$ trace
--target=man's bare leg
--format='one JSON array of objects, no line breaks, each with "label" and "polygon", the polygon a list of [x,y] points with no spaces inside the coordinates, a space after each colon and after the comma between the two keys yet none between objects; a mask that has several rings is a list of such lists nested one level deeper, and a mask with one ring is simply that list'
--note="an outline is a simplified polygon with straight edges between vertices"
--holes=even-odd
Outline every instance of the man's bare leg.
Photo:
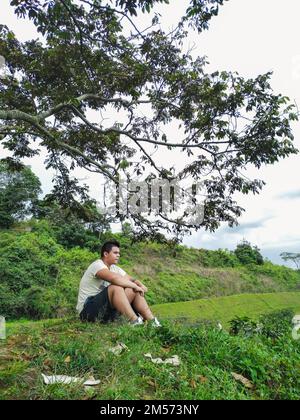
[{"label": "man's bare leg", "polygon": [[[134,296],[130,294],[130,298],[129,296],[128,298],[129,292],[125,293],[125,289],[123,287],[119,286],[111,285],[109,286],[108,287],[108,295],[111,305],[119,312],[124,315],[131,321],[135,321],[137,318],[137,316],[132,307],[131,304],[130,300],[132,301],[134,297]],[[127,290],[132,291],[133,294],[134,292],[130,289],[126,289]]]},{"label": "man's bare leg", "polygon": [[135,292],[130,288],[126,288],[125,291],[129,301],[134,309],[140,314],[141,314],[144,320],[150,320],[154,319],[154,316],[151,311],[147,303],[146,299],[139,294],[139,293]]}]

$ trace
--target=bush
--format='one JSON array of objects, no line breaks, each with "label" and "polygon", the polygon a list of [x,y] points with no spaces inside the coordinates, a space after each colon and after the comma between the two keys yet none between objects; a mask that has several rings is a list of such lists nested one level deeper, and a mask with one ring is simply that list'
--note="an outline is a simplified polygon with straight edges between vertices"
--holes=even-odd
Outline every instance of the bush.
[{"label": "bush", "polygon": [[15,319],[20,317],[24,315],[25,298],[22,295],[14,293],[9,287],[6,283],[0,283],[0,314],[6,317],[9,317]]},{"label": "bush", "polygon": [[241,242],[243,243],[238,244],[236,249],[234,252],[236,256],[241,263],[245,265],[251,264],[255,264],[260,265],[264,264],[264,261],[259,249],[256,246],[252,247],[250,243],[246,241]]},{"label": "bush", "polygon": [[258,326],[256,322],[252,321],[249,317],[235,317],[234,319],[230,321],[230,334],[233,335],[239,335],[252,336],[260,331]]},{"label": "bush", "polygon": [[58,267],[55,260],[55,256],[61,248],[51,237],[44,235],[38,236],[32,233],[26,233],[17,235],[9,234],[1,236],[0,241],[1,252],[0,261],[0,280],[2,284],[6,284],[13,292],[18,293],[34,284],[50,286],[53,283],[58,273]]},{"label": "bush", "polygon": [[199,252],[200,259],[199,263],[205,267],[235,267],[241,264],[238,259],[234,253],[226,249],[224,251],[223,249],[213,250],[200,249]]},{"label": "bush", "polygon": [[99,239],[97,237],[94,233],[88,230],[81,224],[77,222],[72,222],[70,223],[64,223],[54,228],[55,235],[57,242],[67,249],[70,249],[75,247],[86,248],[90,249],[92,251],[99,251],[100,245]]},{"label": "bush", "polygon": [[294,315],[293,311],[288,309],[277,311],[265,315],[260,318],[261,332],[264,336],[277,339],[285,335],[286,331],[290,329],[292,324],[292,319]]},{"label": "bush", "polygon": [[286,335],[286,332],[291,329],[292,321],[294,314],[292,310],[286,309],[284,310],[274,311],[268,314],[262,315],[257,323],[247,317],[237,317],[230,321],[231,328],[230,329],[230,334],[235,335],[239,335],[252,336],[258,334],[265,336],[267,338],[278,339]]},{"label": "bush", "polygon": [[0,259],[0,314],[12,320],[21,317],[28,317],[38,319],[59,316],[66,313],[73,313],[75,309],[78,290],[79,281],[84,271],[91,262],[96,259],[99,254],[94,254],[87,250],[75,248],[71,250],[66,250],[54,240],[46,225],[39,224],[38,230],[30,233],[1,232],[0,239],[1,254]]},{"label": "bush", "polygon": [[35,319],[48,318],[52,318],[56,316],[58,307],[57,293],[56,293],[55,289],[49,288],[45,288],[38,286],[32,286],[32,287],[24,291],[23,295],[25,304],[24,311],[27,317]]}]

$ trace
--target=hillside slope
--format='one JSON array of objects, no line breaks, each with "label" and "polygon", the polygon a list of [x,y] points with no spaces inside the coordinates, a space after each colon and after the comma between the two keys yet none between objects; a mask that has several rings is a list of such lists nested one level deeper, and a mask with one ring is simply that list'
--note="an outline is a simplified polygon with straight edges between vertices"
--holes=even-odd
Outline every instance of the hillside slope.
[{"label": "hillside slope", "polygon": [[290,309],[295,313],[300,314],[300,292],[292,293],[249,294],[247,294],[197,300],[188,302],[181,302],[156,305],[152,306],[153,311],[159,316],[164,319],[178,319],[196,321],[205,320],[220,321],[224,327],[228,327],[231,320],[236,317],[248,317],[256,320],[262,314],[285,309]]},{"label": "hillside slope", "polygon": [[[267,262],[263,265],[241,265],[235,256],[225,250],[213,251],[192,249],[179,245],[174,249],[155,243],[137,243],[131,244],[129,239],[121,235],[114,235],[121,243],[121,255],[120,266],[147,285],[149,291],[147,295],[148,302],[152,305],[173,302],[191,301],[196,299],[244,294],[248,293],[295,292],[300,290],[300,271],[296,271],[283,266],[277,266]],[[0,313],[9,319],[28,318],[53,318],[74,315],[79,283],[82,275],[90,263],[99,258],[99,254],[86,249],[77,248],[65,249],[59,244],[47,229],[39,227],[31,232],[0,231]]]}]

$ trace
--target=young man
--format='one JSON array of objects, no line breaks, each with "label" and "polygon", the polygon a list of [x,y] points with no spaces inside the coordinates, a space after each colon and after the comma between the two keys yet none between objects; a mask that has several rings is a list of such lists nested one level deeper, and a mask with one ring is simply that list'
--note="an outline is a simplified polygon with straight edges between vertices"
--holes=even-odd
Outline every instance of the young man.
[{"label": "young man", "polygon": [[101,259],[96,260],[87,269],[82,278],[80,283],[77,307],[76,308],[80,315],[80,319],[92,322],[99,321],[105,323],[113,321],[121,314],[128,318],[132,325],[142,325],[144,320],[150,321],[152,325],[157,327],[161,326],[159,322],[152,313],[146,301],[144,296],[148,289],[139,281],[129,276],[126,272],[116,265],[120,257],[120,244],[115,240],[109,240],[102,245],[101,252]]}]

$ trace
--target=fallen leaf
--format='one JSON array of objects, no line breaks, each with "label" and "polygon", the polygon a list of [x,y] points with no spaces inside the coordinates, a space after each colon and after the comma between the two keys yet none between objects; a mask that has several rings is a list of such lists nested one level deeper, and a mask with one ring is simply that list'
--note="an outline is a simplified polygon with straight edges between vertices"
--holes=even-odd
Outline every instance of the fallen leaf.
[{"label": "fallen leaf", "polygon": [[44,366],[51,366],[52,364],[52,360],[50,359],[45,359],[43,363]]},{"label": "fallen leaf", "polygon": [[70,363],[71,361],[70,355],[69,357],[68,355],[64,361],[66,363]]},{"label": "fallen leaf", "polygon": [[235,380],[242,383],[245,387],[249,389],[253,389],[254,387],[254,385],[248,379],[241,375],[233,372],[231,374]]},{"label": "fallen leaf", "polygon": [[195,389],[197,386],[196,382],[194,381],[196,380],[191,380],[190,382],[190,386]]},{"label": "fallen leaf", "polygon": [[108,350],[113,353],[115,355],[119,355],[123,352],[125,351],[129,351],[129,348],[123,343],[118,343],[117,347],[111,348]]},{"label": "fallen leaf", "polygon": [[155,388],[156,388],[156,383],[154,381],[150,380],[148,380],[147,383],[149,385]]},{"label": "fallen leaf", "polygon": [[21,360],[30,361],[35,357],[33,356],[32,356],[26,353],[21,353],[20,357],[23,359]]},{"label": "fallen leaf", "polygon": [[143,355],[146,356],[144,357],[150,358],[153,363],[156,364],[170,364],[175,366],[179,366],[180,364],[180,360],[178,356],[176,355],[172,356],[172,357],[165,360],[163,360],[160,358],[153,358],[151,354],[149,353]]},{"label": "fallen leaf", "polygon": [[201,383],[205,383],[209,380],[207,378],[201,375],[200,374],[199,379]]}]

